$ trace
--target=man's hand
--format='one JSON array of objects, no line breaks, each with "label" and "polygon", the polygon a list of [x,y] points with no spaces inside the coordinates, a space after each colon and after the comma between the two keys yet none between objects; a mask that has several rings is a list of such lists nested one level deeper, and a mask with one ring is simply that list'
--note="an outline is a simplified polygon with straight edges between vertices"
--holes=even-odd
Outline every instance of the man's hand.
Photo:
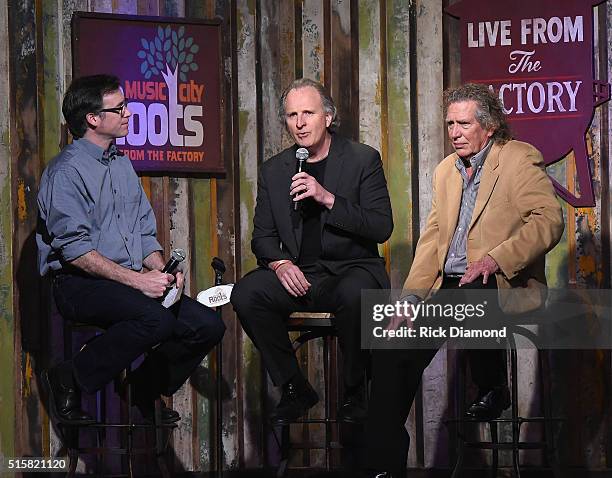
[{"label": "man's hand", "polygon": [[293,196],[293,201],[298,201],[310,197],[315,201],[328,209],[332,208],[335,200],[335,196],[320,185],[315,178],[304,172],[300,172],[293,176],[290,188],[290,195]]},{"label": "man's hand", "polygon": [[[135,286],[139,290],[148,297],[155,298],[162,297],[168,286],[174,282],[174,276],[170,274],[164,273],[158,270],[152,270],[141,274]],[[178,275],[183,273],[177,273],[177,284],[178,282]]]},{"label": "man's hand", "polygon": [[[413,328],[414,324],[412,318],[412,314],[407,307],[405,310],[406,314],[397,314],[391,317],[391,319],[387,325],[385,329],[386,331],[393,330],[398,330],[405,321],[408,328]],[[387,337],[387,341],[391,339],[391,337]]]},{"label": "man's hand", "polygon": [[[393,330],[398,330],[402,325],[405,321],[408,327],[412,329],[413,323],[410,316],[398,315],[394,315],[388,324],[385,329],[386,331]],[[390,336],[386,339],[390,340]]]},{"label": "man's hand", "polygon": [[295,297],[300,297],[305,295],[311,286],[298,266],[290,262],[287,262],[280,265],[275,271],[276,275],[283,286],[289,294]]},{"label": "man's hand", "polygon": [[466,270],[459,283],[460,288],[463,284],[471,283],[479,277],[483,277],[482,283],[486,285],[489,277],[499,270],[499,266],[491,256],[487,255],[475,262],[468,264]]}]

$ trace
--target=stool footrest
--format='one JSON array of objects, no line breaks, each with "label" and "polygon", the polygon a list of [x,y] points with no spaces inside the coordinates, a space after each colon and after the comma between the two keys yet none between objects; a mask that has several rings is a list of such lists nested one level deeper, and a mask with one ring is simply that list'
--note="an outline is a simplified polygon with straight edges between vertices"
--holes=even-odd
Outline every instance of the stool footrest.
[{"label": "stool footrest", "polygon": [[300,419],[294,420],[290,422],[284,423],[273,423],[273,426],[287,426],[295,424],[322,424],[331,423],[329,424],[339,423],[338,419],[333,419],[329,418],[329,419],[322,418],[320,419]]},{"label": "stool footrest", "polygon": [[342,445],[338,442],[330,442],[328,445],[312,442],[293,443],[292,441],[291,446],[292,449],[311,449],[315,450],[334,449],[343,449]]},{"label": "stool footrest", "polygon": [[81,454],[102,455],[124,455],[133,454],[131,455],[151,454],[151,450],[147,448],[134,448],[130,450],[126,448],[120,447],[83,447],[76,449],[72,449]]},{"label": "stool footrest", "polygon": [[516,419],[508,418],[499,418],[491,420],[484,419],[470,418],[463,418],[447,419],[443,421],[445,424],[456,423],[525,423],[530,422],[563,421],[567,421],[567,418],[561,417],[517,417]]},{"label": "stool footrest", "polygon": [[546,442],[520,442],[516,444],[509,442],[502,442],[498,443],[488,442],[464,442],[464,446],[471,448],[498,450],[528,449],[543,449],[547,448]]},{"label": "stool footrest", "polygon": [[140,428],[145,429],[161,428],[168,429],[172,429],[177,427],[176,423],[161,424],[156,426],[155,424],[139,423],[132,424],[120,423],[92,423],[94,424],[78,425],[63,425],[69,427],[82,429],[89,428],[113,428],[132,429],[136,429]]}]

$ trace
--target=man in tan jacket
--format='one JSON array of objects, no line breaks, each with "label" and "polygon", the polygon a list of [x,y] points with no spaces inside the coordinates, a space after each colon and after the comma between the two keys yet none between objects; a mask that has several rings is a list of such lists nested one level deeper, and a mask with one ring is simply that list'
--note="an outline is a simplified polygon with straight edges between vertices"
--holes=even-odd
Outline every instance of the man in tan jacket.
[{"label": "man in tan jacket", "polygon": [[[445,91],[445,110],[448,135],[455,151],[440,163],[434,172],[432,209],[420,237],[412,266],[404,286],[404,296],[409,302],[433,297],[438,289],[497,289],[499,303],[494,305],[506,313],[523,313],[542,307],[546,296],[544,255],[558,243],[563,230],[563,216],[551,183],[545,172],[542,154],[529,144],[512,140],[501,103],[495,93],[484,85],[468,84]],[[376,477],[403,476],[409,444],[409,438],[404,425],[424,370],[437,351],[431,350],[395,350],[375,352],[368,424],[368,467]],[[479,389],[478,398],[467,408],[468,415],[481,419],[497,418],[509,404],[504,350],[471,350],[468,355],[473,379]],[[397,328],[407,317],[394,318],[388,328]]]}]

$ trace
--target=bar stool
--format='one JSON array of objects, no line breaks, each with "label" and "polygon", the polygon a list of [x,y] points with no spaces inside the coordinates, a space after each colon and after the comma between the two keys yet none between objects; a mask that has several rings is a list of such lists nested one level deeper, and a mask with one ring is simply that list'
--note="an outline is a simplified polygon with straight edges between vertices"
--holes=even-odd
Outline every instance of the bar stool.
[{"label": "bar stool", "polygon": [[[511,409],[510,418],[500,418],[492,420],[482,420],[470,418],[464,418],[465,376],[465,359],[461,360],[461,372],[459,378],[460,413],[462,418],[445,420],[446,425],[455,424],[457,428],[457,460],[451,478],[458,478],[462,475],[465,448],[492,450],[492,459],[491,478],[497,477],[499,450],[512,450],[512,477],[520,478],[519,450],[531,450],[540,449],[545,451],[548,464],[551,468],[555,478],[564,476],[556,456],[556,449],[553,430],[553,425],[557,422],[565,421],[565,418],[552,416],[552,408],[550,382],[550,368],[547,353],[538,347],[539,341],[537,335],[523,325],[537,325],[535,321],[533,324],[507,324],[507,343],[511,369],[510,377],[511,383]],[[544,416],[524,417],[519,415],[518,406],[518,378],[517,349],[515,335],[525,338],[533,344],[538,352],[538,359],[540,370],[542,405]],[[520,441],[520,428],[523,423],[542,423],[544,434],[544,441]],[[465,429],[467,424],[478,424],[483,422],[488,423],[491,441],[469,441],[466,436]],[[498,427],[500,423],[511,423],[512,435],[512,440],[508,442],[500,442],[498,438]]]},{"label": "bar stool", "polygon": [[[319,338],[323,338],[324,394],[324,416],[320,418],[303,418],[281,425],[281,436],[280,441],[274,426],[273,431],[274,437],[281,451],[281,460],[277,469],[276,476],[281,478],[286,475],[290,449],[321,449],[325,451],[325,458],[326,470],[331,470],[331,450],[341,448],[340,443],[332,440],[332,425],[338,425],[335,415],[335,403],[332,405],[332,383],[337,382],[332,379],[333,370],[330,350],[337,340],[337,332],[332,321],[334,314],[325,312],[295,312],[290,315],[287,324],[288,332],[300,332],[299,336],[292,341],[294,351],[298,350],[305,344],[311,340]],[[292,444],[290,438],[290,424],[324,424],[325,430],[324,444],[302,443]]]},{"label": "bar stool", "polygon": [[[131,364],[115,380],[115,389],[120,397],[122,413],[127,417],[125,421],[118,423],[107,423],[106,418],[106,393],[104,389],[97,393],[96,423],[81,425],[69,425],[58,422],[57,429],[61,440],[67,450],[69,461],[69,469],[66,476],[71,477],[75,476],[79,455],[96,455],[96,476],[126,476],[132,478],[134,474],[134,461],[135,455],[147,454],[155,456],[160,473],[163,478],[170,478],[169,470],[164,456],[173,430],[178,426],[174,423],[170,424],[163,424],[161,420],[161,399],[156,399],[155,404],[155,410],[153,423],[134,423],[132,408],[132,385],[120,386],[129,382]],[[74,331],[91,332],[97,335],[104,333],[104,329],[87,324],[75,323],[64,320],[64,357],[69,360],[72,356],[72,335]],[[124,457],[127,465],[127,472],[113,475],[106,473],[103,469],[100,475],[101,464],[99,458],[105,455],[119,455]],[[134,447],[134,432],[138,429],[153,429],[155,438],[152,445],[140,448]],[[79,432],[85,429],[94,430],[96,434],[96,446],[79,446]],[[115,429],[124,432],[123,445],[113,446],[107,443],[106,430]],[[163,435],[164,429],[169,432],[165,440]]]}]

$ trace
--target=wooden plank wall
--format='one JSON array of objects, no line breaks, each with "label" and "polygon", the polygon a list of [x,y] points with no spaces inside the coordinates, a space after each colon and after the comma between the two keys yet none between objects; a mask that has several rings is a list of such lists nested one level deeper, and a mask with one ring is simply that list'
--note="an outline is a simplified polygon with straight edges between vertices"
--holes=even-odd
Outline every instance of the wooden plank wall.
[{"label": "wooden plank wall", "polygon": [[[7,410],[0,415],[0,454],[7,456],[15,456],[15,433],[16,429],[15,416],[17,392],[15,384],[15,377],[21,377],[21,371],[13,368],[15,361],[15,320],[13,302],[14,289],[13,284],[12,238],[13,224],[12,208],[6,206],[12,204],[10,140],[10,93],[9,78],[4,74],[0,79],[0,96],[3,100],[0,104],[0,202],[4,207],[0,208],[0,362],[3,366],[0,381],[0,404]],[[0,71],[8,72],[10,55],[8,44],[9,33],[8,26],[8,9],[6,1],[1,1],[0,6]]]},{"label": "wooden plank wall", "polygon": [[[42,168],[67,140],[60,109],[62,95],[71,79],[70,19],[74,10],[175,17],[218,18],[223,27],[223,152],[227,173],[224,177],[206,178],[143,176],[142,181],[156,211],[161,242],[167,251],[179,245],[189,251],[188,288],[193,295],[212,284],[211,258],[219,255],[227,264],[226,281],[231,283],[256,266],[250,245],[259,164],[291,143],[276,117],[281,90],[296,77],[306,76],[323,82],[332,92],[342,117],[341,133],[374,146],[381,152],[392,198],[395,227],[392,237],[382,248],[394,287],[400,287],[411,264],[414,247],[430,207],[432,171],[450,147],[444,136],[441,96],[444,87],[459,84],[458,22],[442,14],[442,8],[454,0],[52,0],[41,2],[0,2],[0,202],[0,284],[0,455],[9,456],[54,454],[60,446],[49,423],[37,378],[40,370],[62,357],[61,321],[51,306],[47,284],[37,278],[33,234],[36,218],[35,197]],[[549,255],[547,274],[553,287],[610,288],[610,232],[612,225],[610,206],[610,104],[600,107],[587,134],[597,197],[597,207],[576,209],[564,204],[567,227],[560,245]],[[596,470],[611,468],[612,450],[610,395],[611,358],[609,351],[551,352],[556,409],[570,416],[563,433],[568,439],[567,464]],[[223,468],[230,469],[261,467],[274,450],[272,438],[263,434],[264,412],[278,396],[261,372],[260,358],[228,307],[222,312],[227,329],[223,347]],[[456,354],[443,348],[424,375],[422,390],[407,422],[413,440],[408,462],[411,467],[447,467],[453,461],[453,441],[442,425],[443,418],[455,414]],[[216,468],[214,376],[218,363],[211,357],[171,401],[183,417],[172,443],[175,470],[208,470]],[[596,9],[596,77],[606,81],[612,68],[612,4],[607,2]],[[521,354],[521,411],[538,409],[537,376],[534,353]],[[320,384],[321,354],[319,346],[309,348],[301,357],[313,382]],[[552,175],[572,188],[575,172],[571,157],[549,169]],[[296,463],[323,464],[320,452],[297,457]],[[541,464],[539,453],[524,454],[525,463]],[[485,463],[486,456],[470,456],[471,463]],[[540,433],[526,427],[527,434]]]}]

